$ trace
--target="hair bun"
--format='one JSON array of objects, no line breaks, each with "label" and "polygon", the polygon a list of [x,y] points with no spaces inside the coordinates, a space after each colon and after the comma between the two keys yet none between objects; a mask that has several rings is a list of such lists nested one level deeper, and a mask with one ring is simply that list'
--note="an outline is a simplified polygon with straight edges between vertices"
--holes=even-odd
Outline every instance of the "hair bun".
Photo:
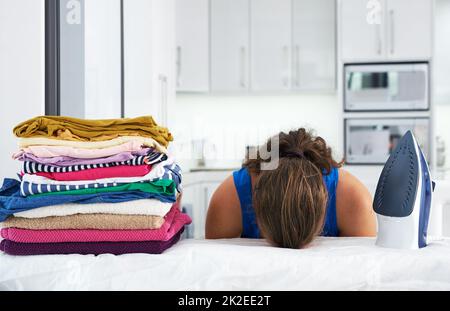
[{"label": "hair bun", "polygon": [[[315,136],[310,132],[303,128],[291,131],[287,133],[281,132],[267,141],[265,145],[262,146],[265,150],[272,151],[272,139],[277,137],[279,151],[278,156],[280,158],[289,158],[306,159],[320,170],[329,173],[334,168],[342,167],[341,166],[343,162],[338,162],[333,159],[331,148],[328,146],[323,138],[319,136]],[[269,161],[272,159],[262,159],[259,152],[257,159],[248,159],[243,165],[253,172],[260,173],[260,163]]]},{"label": "hair bun", "polygon": [[280,154],[280,158],[305,158],[305,156],[303,152],[299,150],[292,150],[288,151],[282,152]]}]

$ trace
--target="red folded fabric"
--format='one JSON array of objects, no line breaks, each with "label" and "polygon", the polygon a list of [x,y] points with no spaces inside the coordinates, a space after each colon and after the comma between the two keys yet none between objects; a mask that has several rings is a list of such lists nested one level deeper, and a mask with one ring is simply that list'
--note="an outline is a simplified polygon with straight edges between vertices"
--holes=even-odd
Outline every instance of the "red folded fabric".
[{"label": "red folded fabric", "polygon": [[120,166],[89,169],[76,172],[54,173],[39,172],[36,175],[59,181],[77,181],[92,180],[109,178],[132,177],[141,177],[147,175],[151,170],[151,165],[129,166],[124,165]]}]

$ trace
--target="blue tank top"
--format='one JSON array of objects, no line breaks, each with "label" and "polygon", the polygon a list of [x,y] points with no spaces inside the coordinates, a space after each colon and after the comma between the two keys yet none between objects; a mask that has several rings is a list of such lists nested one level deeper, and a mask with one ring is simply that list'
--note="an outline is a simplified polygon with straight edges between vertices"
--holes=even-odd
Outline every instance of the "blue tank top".
[{"label": "blue tank top", "polygon": [[[234,183],[237,191],[241,206],[243,230],[241,237],[244,238],[252,238],[256,239],[260,238],[260,233],[256,222],[256,218],[252,202],[252,189],[251,178],[247,168],[243,168],[233,173]],[[323,179],[327,189],[328,195],[324,227],[321,236],[333,237],[337,237],[339,233],[337,224],[336,211],[336,190],[338,182],[338,177],[339,173],[337,168],[333,168],[331,172],[327,175],[323,175]]]}]

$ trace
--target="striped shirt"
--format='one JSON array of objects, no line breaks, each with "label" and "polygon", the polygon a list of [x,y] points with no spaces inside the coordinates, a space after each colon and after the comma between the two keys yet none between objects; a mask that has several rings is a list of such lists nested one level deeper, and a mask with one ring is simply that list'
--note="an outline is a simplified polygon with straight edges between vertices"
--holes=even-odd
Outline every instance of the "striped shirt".
[{"label": "striped shirt", "polygon": [[62,167],[60,166],[54,166],[45,164],[41,164],[36,162],[26,161],[23,164],[23,172],[26,174],[35,174],[40,172],[51,173],[61,173],[82,171],[84,170],[100,168],[105,168],[119,166],[137,166],[146,164],[149,165],[155,164],[167,160],[167,155],[165,154],[152,151],[152,152],[147,155],[143,156],[138,156],[132,159],[126,161],[106,163],[81,165],[67,166]]},{"label": "striped shirt", "polygon": [[[21,183],[21,195],[25,197],[40,194],[46,193],[67,191],[76,190],[96,188],[103,188],[119,186],[124,185],[123,183],[89,183],[88,180],[86,184],[78,185],[52,184],[39,184],[23,181]],[[181,169],[177,164],[173,163],[164,167],[164,173],[160,176],[152,180],[140,181],[140,183],[153,182],[158,180],[165,179],[173,180],[176,186],[177,192],[180,193],[182,189],[181,186],[182,177],[182,173]]]}]

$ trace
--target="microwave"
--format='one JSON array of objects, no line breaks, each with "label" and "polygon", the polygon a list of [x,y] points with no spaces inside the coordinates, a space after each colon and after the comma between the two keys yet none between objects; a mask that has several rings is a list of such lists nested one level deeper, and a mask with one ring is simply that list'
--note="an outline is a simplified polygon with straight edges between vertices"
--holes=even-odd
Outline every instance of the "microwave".
[{"label": "microwave", "polygon": [[391,63],[389,64],[350,64],[345,66],[344,71],[345,78],[344,97],[344,106],[346,111],[391,111],[414,110],[429,110],[429,67],[428,63]]},{"label": "microwave", "polygon": [[430,155],[430,120],[426,118],[364,119],[345,119],[345,160],[347,164],[384,164],[387,160],[404,134],[409,130],[413,132],[426,158]]}]

